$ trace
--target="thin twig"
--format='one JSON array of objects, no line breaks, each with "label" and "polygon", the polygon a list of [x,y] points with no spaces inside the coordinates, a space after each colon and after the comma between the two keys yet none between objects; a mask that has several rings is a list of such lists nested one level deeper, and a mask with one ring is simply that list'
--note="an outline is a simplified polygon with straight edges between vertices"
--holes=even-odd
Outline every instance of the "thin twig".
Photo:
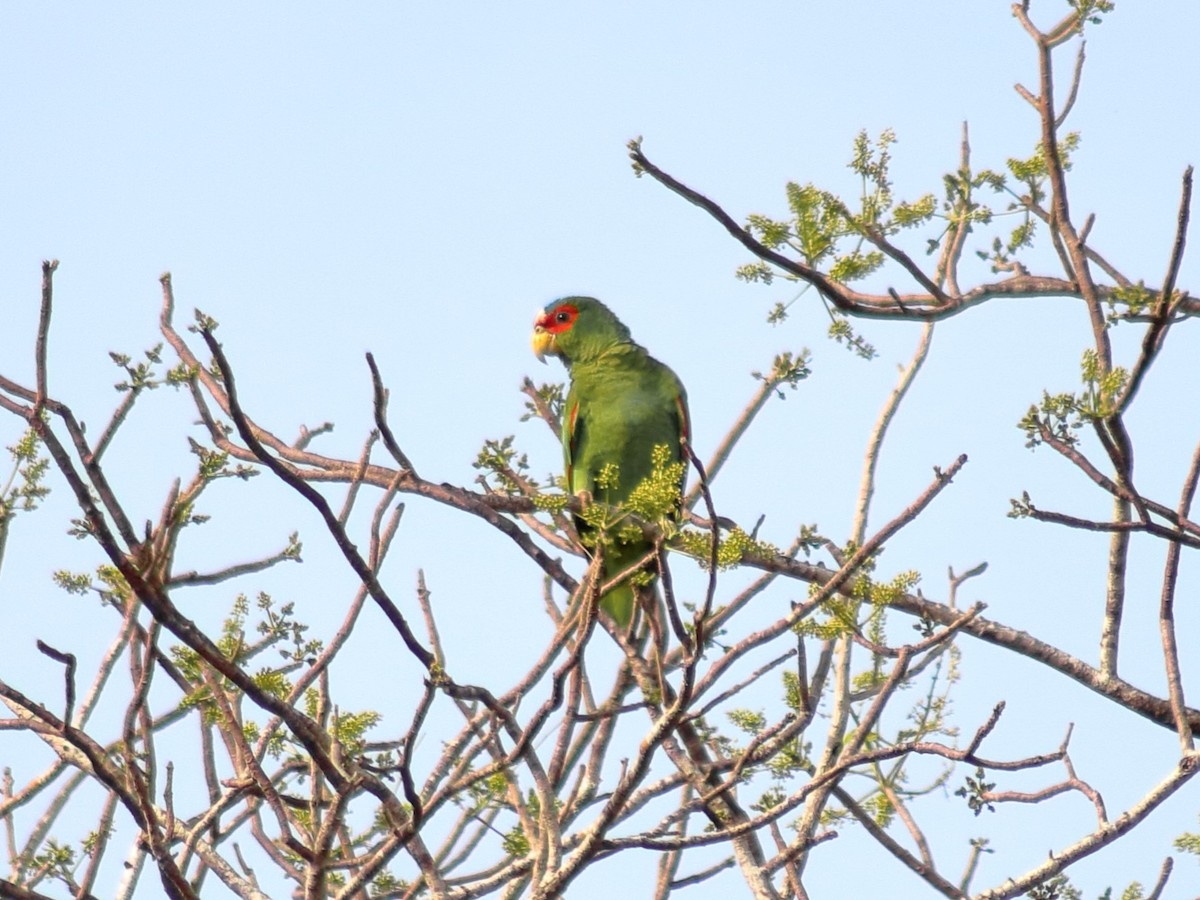
[{"label": "thin twig", "polygon": [[75,684],[76,658],[74,654],[62,652],[52,647],[39,639],[36,644],[39,651],[50,658],[64,665],[65,697],[65,710],[62,720],[64,728],[72,721],[76,689]]}]

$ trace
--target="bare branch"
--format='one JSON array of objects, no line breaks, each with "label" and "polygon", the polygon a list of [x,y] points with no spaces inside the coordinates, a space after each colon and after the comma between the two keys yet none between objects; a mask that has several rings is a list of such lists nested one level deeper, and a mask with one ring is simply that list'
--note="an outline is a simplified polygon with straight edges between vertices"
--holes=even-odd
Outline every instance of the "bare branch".
[{"label": "bare branch", "polygon": [[[1076,58],[1075,66],[1067,97],[1055,121],[1055,128],[1061,128],[1073,108],[1077,98],[1082,76],[1082,71],[1085,60],[1086,41],[1081,41]],[[1084,237],[1086,241],[1086,232]]]},{"label": "bare branch", "polygon": [[1103,825],[1071,846],[1058,850],[1043,863],[1018,878],[1010,878],[997,888],[986,890],[974,896],[976,900],[1002,900],[1021,896],[1031,888],[1062,872],[1072,863],[1111,843],[1141,822],[1163,802],[1189,781],[1196,772],[1200,759],[1193,753],[1183,757],[1172,773],[1116,819]]},{"label": "bare branch", "polygon": [[1173,322],[1172,309],[1175,302],[1174,288],[1182,262],[1190,216],[1190,208],[1193,180],[1193,166],[1188,166],[1184,173],[1175,236],[1162,289],[1149,326],[1145,332],[1140,354],[1130,373],[1129,379],[1123,392],[1116,404],[1118,410],[1125,410],[1132,402],[1145,376],[1165,341],[1167,332]]},{"label": "bare branch", "polygon": [[886,402],[872,431],[865,454],[863,470],[860,481],[860,488],[851,532],[853,541],[860,543],[864,539],[870,506],[875,486],[875,474],[886,433],[902,402],[928,355],[933,335],[934,325],[930,322],[925,324],[917,347],[907,367],[902,370],[900,378]]},{"label": "bare branch", "polygon": [[[1159,626],[1172,713],[1182,750],[1185,754],[1194,751],[1193,727],[1189,719],[1184,693],[1175,622],[1174,607],[1182,541],[1174,540],[1168,546],[1160,597]],[[1191,464],[1183,485],[1177,510],[1180,517],[1185,518],[1189,513],[1200,479],[1200,444],[1193,453]]]},{"label": "bare branch", "polygon": [[[325,521],[328,529],[356,575],[368,589],[371,596],[400,635],[410,653],[427,669],[433,664],[433,656],[416,638],[399,609],[382,588],[376,577],[347,536],[328,503],[317,491],[282,464],[263,447],[247,419],[241,414],[232,372],[219,344],[209,331],[202,330],[202,335],[221,370],[231,414],[242,438],[258,460],[269,468],[283,481],[299,493],[315,507]],[[391,447],[395,444],[384,424],[381,428],[385,443]],[[393,452],[400,452],[397,446]]]},{"label": "bare branch", "polygon": [[76,657],[72,654],[59,651],[39,639],[36,646],[40,652],[65,666],[64,676],[65,686],[65,711],[62,720],[65,726],[71,722],[75,701],[75,681]]}]

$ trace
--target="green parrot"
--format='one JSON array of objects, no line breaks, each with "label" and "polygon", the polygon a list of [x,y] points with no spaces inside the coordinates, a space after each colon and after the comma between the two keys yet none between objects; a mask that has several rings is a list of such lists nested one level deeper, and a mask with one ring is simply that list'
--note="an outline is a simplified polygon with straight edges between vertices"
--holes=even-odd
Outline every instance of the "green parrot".
[{"label": "green parrot", "polygon": [[[564,407],[561,430],[567,490],[575,496],[584,491],[594,501],[614,506],[627,501],[632,491],[653,472],[652,452],[656,446],[666,445],[670,462],[685,462],[683,443],[689,436],[689,421],[685,389],[675,373],[632,340],[629,330],[607,307],[594,298],[573,296],[551,301],[535,319],[532,343],[535,354],[542,363],[547,355],[558,356],[568,368],[571,381]],[[626,542],[616,540],[604,549],[603,573],[606,580],[629,568],[653,548],[645,539]],[[602,598],[601,605],[623,630],[629,628],[635,609],[634,588],[628,580],[614,587]],[[610,464],[618,467],[617,485],[597,484],[598,475]],[[576,527],[585,536],[590,526],[576,518]]]}]

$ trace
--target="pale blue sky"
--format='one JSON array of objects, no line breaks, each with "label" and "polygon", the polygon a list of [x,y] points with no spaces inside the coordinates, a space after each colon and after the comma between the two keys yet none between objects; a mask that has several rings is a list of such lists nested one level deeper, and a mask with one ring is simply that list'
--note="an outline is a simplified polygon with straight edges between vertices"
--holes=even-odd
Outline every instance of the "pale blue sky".
[{"label": "pale blue sky", "polygon": [[[545,429],[519,423],[521,377],[562,379],[530,357],[527,338],[534,309],[561,293],[589,292],[605,300],[688,385],[700,453],[709,452],[755,387],[748,375],[782,349],[813,349],[814,376],[768,410],[716,487],[719,510],[750,526],[765,511],[764,536],[785,544],[803,521],[846,538],[867,432],[917,337],[911,325],[863,324],[881,357],[868,365],[825,340],[823,314],[809,303],[779,328],[765,324],[765,312],[794,289],[741,285],[732,275],[746,254],[700,211],[629,169],[624,142],[641,134],[649,157],[741,218],[751,212],[782,214],[785,181],[808,181],[851,194],[857,186],[845,165],[855,133],[895,128],[895,192],[909,199],[940,188],[940,174],[957,165],[960,124],[969,119],[976,165],[1000,168],[1008,156],[1031,153],[1037,124],[1012,84],[1036,85],[1033,48],[1003,0],[850,3],[192,4],[9,4],[0,9],[0,288],[0,373],[30,379],[41,258],[58,257],[51,391],[98,430],[115,400],[109,350],[136,352],[157,342],[160,272],[173,272],[182,323],[195,305],[216,317],[248,410],[284,436],[331,418],[338,426],[320,450],[354,457],[370,424],[369,382],[361,353],[373,350],[392,389],[393,426],[425,477],[468,484],[481,440],[516,432],[538,475],[558,468],[558,447]],[[889,438],[873,522],[886,521],[961,451],[973,461],[927,519],[888,548],[884,570],[921,569],[929,596],[944,597],[944,569],[992,563],[964,598],[987,600],[990,615],[1093,659],[1102,602],[1104,542],[1006,517],[1007,499],[1027,489],[1048,507],[1103,517],[1108,504],[1049,453],[1029,454],[1014,423],[1043,390],[1073,389],[1088,331],[1078,304],[1050,300],[977,309],[938,328],[930,362]],[[1124,4],[1090,36],[1083,89],[1071,122],[1084,136],[1073,173],[1073,209],[1098,213],[1092,242],[1130,275],[1157,284],[1166,265],[1183,167],[1199,157],[1195,4]],[[451,671],[462,681],[504,679],[545,636],[536,576],[493,531],[413,498],[386,574],[401,598],[423,565],[444,619]],[[1171,764],[1176,741],[1158,728],[1108,720],[1092,695],[968,640],[959,713],[970,731],[1000,697],[1010,702],[991,755],[1050,751],[1073,719],[1080,774],[1098,781],[1114,815]],[[60,673],[33,648],[36,637],[89,658],[107,642],[113,617],[53,588],[49,571],[95,565],[94,549],[61,536],[72,511],[61,488],[38,517],[17,523],[0,580],[0,612],[7,635],[0,677],[55,704]],[[264,479],[252,486],[221,486],[207,499],[216,518],[180,549],[181,566],[210,567],[275,550],[299,526],[308,562],[240,586],[296,601],[318,630],[336,623],[352,584],[330,552],[316,517]],[[1173,504],[1196,430],[1165,410],[1194,391],[1197,339],[1180,328],[1133,414],[1142,490]],[[154,518],[172,478],[190,474],[187,398],[161,391],[145,399],[108,461],[136,519]],[[983,859],[979,887],[1030,865],[1088,824],[1086,803],[1076,798],[1033,810],[1006,810],[975,824],[951,801],[935,853],[957,872],[968,834],[992,833],[1005,865]],[[1135,879],[1152,883],[1171,836],[1195,825],[1200,798],[1194,787],[1162,808],[1140,838],[1076,869],[1087,898]],[[1131,681],[1159,689],[1154,616],[1161,548],[1150,544],[1136,559],[1125,659]],[[814,897],[845,897],[845,867],[883,887],[919,883],[887,859],[864,871],[862,835],[848,828],[810,867]],[[406,665],[392,683],[364,687],[395,730],[407,723]],[[28,778],[47,758],[38,744],[0,732],[0,760]],[[366,678],[396,643],[372,625],[354,648]],[[1181,859],[1168,897],[1193,897],[1200,881],[1194,861]],[[218,622],[231,598],[197,594],[196,617]],[[733,874],[691,894],[714,898],[740,886]],[[1181,602],[1181,636],[1200,628],[1194,603]],[[1046,25],[1066,4],[1039,0],[1032,11]],[[1141,769],[1113,748],[1138,738]],[[1118,328],[1117,348],[1132,353],[1138,334]],[[19,423],[0,418],[0,442],[12,443]],[[1180,286],[1195,286],[1195,255],[1185,261]]]}]

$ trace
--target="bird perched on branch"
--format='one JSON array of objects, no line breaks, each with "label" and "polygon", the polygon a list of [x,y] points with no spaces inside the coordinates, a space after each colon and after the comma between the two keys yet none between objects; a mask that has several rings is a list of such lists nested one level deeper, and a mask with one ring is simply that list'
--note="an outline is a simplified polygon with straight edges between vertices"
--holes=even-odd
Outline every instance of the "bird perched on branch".
[{"label": "bird perched on branch", "polygon": [[[576,526],[586,547],[602,541],[602,569],[605,581],[623,573],[652,551],[653,545],[638,523],[622,522],[621,514],[610,516],[615,506],[646,520],[679,516],[685,469],[684,443],[689,437],[689,422],[685,389],[675,373],[632,340],[629,330],[602,302],[590,297],[566,297],[549,303],[535,318],[532,346],[540,362],[548,355],[559,357],[568,368],[571,380],[563,411],[561,432],[567,490],[574,495],[582,494],[596,505],[576,518]],[[623,581],[604,594],[600,605],[625,630],[633,620],[636,593],[650,581],[656,568],[652,558],[643,568],[645,573]]]}]

